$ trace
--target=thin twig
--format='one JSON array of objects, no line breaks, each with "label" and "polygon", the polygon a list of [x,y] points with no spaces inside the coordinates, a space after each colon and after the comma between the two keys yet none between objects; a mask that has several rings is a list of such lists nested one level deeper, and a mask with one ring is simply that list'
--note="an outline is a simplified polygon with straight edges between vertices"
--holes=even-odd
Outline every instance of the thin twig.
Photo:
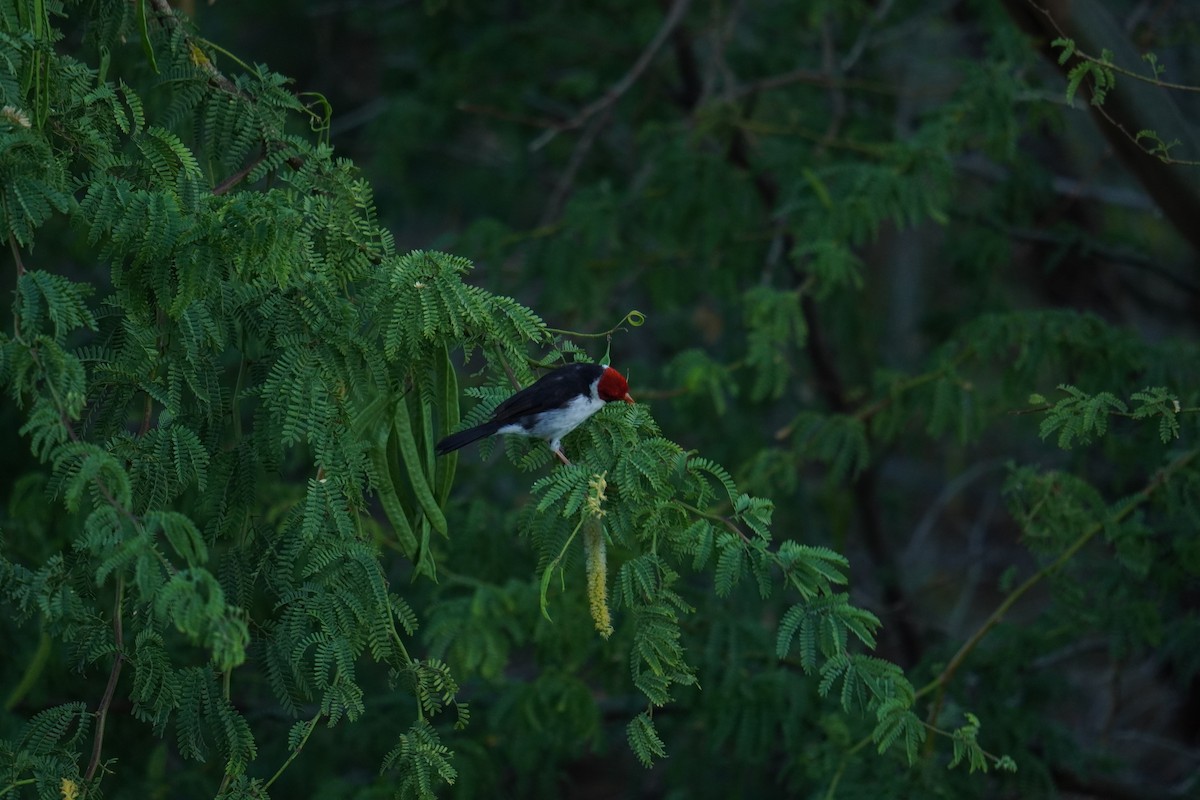
[{"label": "thin twig", "polygon": [[721,515],[705,511],[699,508],[677,500],[678,505],[689,512],[704,519],[720,523],[731,532],[737,535],[747,544],[752,544],[752,538],[738,527],[733,521]]},{"label": "thin twig", "polygon": [[685,15],[692,0],[675,0],[654,37],[624,76],[599,98],[585,107],[569,120],[546,131],[535,139],[529,146],[529,151],[536,151],[542,148],[560,133],[581,127],[589,118],[613,105],[633,86],[655,57],[662,46]]},{"label": "thin twig", "polygon": [[[232,80],[219,71],[213,63],[205,56],[202,61],[196,62],[223,91],[240,96],[245,96]],[[160,23],[166,26],[178,26],[180,23],[175,11],[170,5],[168,0],[148,0],[158,14]],[[193,37],[185,33],[184,38],[198,53],[204,53],[202,49]]]},{"label": "thin twig", "polygon": [[[1098,65],[1112,71],[1157,87],[1195,93],[1200,92],[1200,85],[1181,84],[1162,80],[1157,77],[1149,77],[1145,75],[1119,66],[1109,60],[1098,58],[1074,47],[1072,54],[1084,60]],[[1028,4],[1036,11],[1044,15],[1050,24],[1062,39],[1074,42],[1074,38],[1067,35],[1055,19],[1049,8],[1040,5],[1032,0],[1027,0]]]},{"label": "thin twig", "polygon": [[1005,225],[982,216],[976,217],[951,211],[948,215],[951,219],[985,227],[1005,235],[1013,240],[1052,245],[1063,248],[1071,248],[1084,257],[1093,257],[1125,265],[1148,272],[1172,284],[1175,288],[1193,294],[1200,293],[1200,282],[1191,280],[1188,276],[1174,272],[1159,260],[1142,252],[1110,246],[1081,235],[1075,236],[1056,232]]},{"label": "thin twig", "polygon": [[[193,58],[193,62],[208,75],[210,80],[223,91],[251,103],[255,102],[255,98],[242,90],[215,65],[204,53],[204,46],[217,50],[237,60],[232,54],[215,44],[192,36],[184,32],[184,39],[195,53],[201,54],[200,58]],[[238,184],[266,158],[268,149],[264,146],[262,153],[240,170],[227,178],[212,190],[212,195],[219,196],[227,193]],[[176,13],[167,0],[148,0],[158,15],[160,24],[166,27],[172,27],[181,25]],[[295,169],[299,169],[298,158],[292,157],[285,162]]]},{"label": "thin twig", "polygon": [[290,753],[288,757],[271,778],[264,784],[263,788],[268,789],[283,773],[293,762],[303,749],[309,738],[315,729],[321,717],[321,712],[319,712],[310,720],[302,738],[298,743],[295,749]]},{"label": "thin twig", "polygon": [[522,387],[513,369],[506,358],[504,358],[503,353],[499,353],[499,358],[502,366],[511,384],[515,390],[520,390]]},{"label": "thin twig", "polygon": [[143,417],[139,428],[138,437],[139,439],[145,436],[148,432],[153,419],[153,395],[147,394],[145,398]]},{"label": "thin twig", "polygon": [[1092,102],[1091,106],[1094,110],[1146,155],[1159,160],[1164,164],[1182,166],[1200,166],[1200,160],[1192,159],[1179,159],[1169,156],[1165,149],[1161,152],[1157,152],[1143,144],[1140,137],[1132,133],[1120,122],[1110,115],[1101,103]]},{"label": "thin twig", "polygon": [[16,269],[18,279],[23,276],[26,272],[20,253],[18,245],[13,234],[10,232],[8,237],[10,245],[14,258]]},{"label": "thin twig", "polygon": [[[1071,200],[1086,200],[1144,212],[1153,212],[1157,207],[1152,198],[1143,192],[1131,188],[1097,184],[1092,180],[1082,181],[1062,175],[1051,175],[1050,189],[1058,195]],[[992,182],[1002,182],[1011,180],[1011,171],[978,154],[968,153],[954,158],[954,164],[959,170]]]},{"label": "thin twig", "polygon": [[[738,25],[745,10],[746,0],[734,0],[722,19],[718,3],[713,6],[713,26],[716,31],[712,34],[713,44],[713,71],[721,77],[721,97],[728,101],[737,85],[736,77],[728,62],[726,53],[738,29]],[[691,109],[698,107],[700,99],[697,95],[697,102],[690,105]],[[716,85],[715,78],[708,83]]]},{"label": "thin twig", "polygon": [[560,123],[547,117],[536,117],[509,111],[501,108],[463,101],[456,104],[456,109],[462,112],[493,119],[520,124],[541,129],[552,128]]},{"label": "thin twig", "polygon": [[118,578],[113,613],[113,629],[115,652],[114,660],[105,690],[96,712],[97,721],[91,757],[84,776],[86,781],[91,781],[100,763],[105,729],[106,717],[113,698],[125,658],[123,639],[123,619],[122,614],[124,587],[124,576]]},{"label": "thin twig", "polygon": [[[16,268],[17,281],[27,273],[20,254],[19,247],[14,236],[10,230],[8,238],[13,255]],[[20,316],[14,304],[13,322],[14,340],[21,341]]]},{"label": "thin twig", "polygon": [[[1200,92],[1200,85],[1181,84],[1162,80],[1156,76],[1150,77],[1122,67],[1105,58],[1098,58],[1074,46],[1076,38],[1068,36],[1049,9],[1032,0],[1027,0],[1028,5],[1046,18],[1049,25],[1058,34],[1060,39],[1072,43],[1068,54],[1083,61],[1097,65],[1103,69],[1161,88],[1192,93]],[[1134,134],[1121,122],[1115,119],[1103,106],[1103,102],[1096,102],[1094,92],[1090,107],[1143,153],[1167,165],[1190,166],[1200,166],[1200,160],[1190,159],[1179,159],[1171,157],[1160,140],[1161,152],[1142,143],[1141,133]],[[1066,59],[1060,59],[1060,65],[1065,67]]]},{"label": "thin twig", "polygon": [[799,126],[791,125],[783,126],[747,118],[739,119],[735,124],[739,130],[767,136],[794,136],[814,142],[825,148],[833,148],[855,152],[874,158],[883,158],[887,153],[888,145],[854,141],[847,139],[831,139],[827,133],[821,133]]},{"label": "thin twig", "polygon": [[[671,40],[679,82],[678,87],[670,92],[675,102],[688,113],[696,107],[713,83],[710,78],[701,74],[701,66],[691,46],[692,33],[685,24],[679,24],[672,33]],[[718,43],[714,48],[713,56],[708,65],[711,69],[719,65],[723,66],[722,46]],[[716,4],[714,4],[714,15],[716,12]]]},{"label": "thin twig", "polygon": [[227,193],[240,183],[260,164],[266,159],[266,154],[265,150],[253,159],[244,167],[231,175],[211,190],[214,196],[220,196]]},{"label": "thin twig", "polygon": [[733,90],[729,96],[733,99],[781,88],[798,83],[827,88],[833,87],[847,89],[854,89],[884,94],[894,95],[898,93],[896,89],[888,85],[865,80],[845,78],[817,70],[800,68],[776,75],[745,83]]},{"label": "thin twig", "polygon": [[569,160],[547,202],[538,226],[543,227],[553,224],[562,212],[579,170],[593,146],[601,130],[609,118],[611,109],[606,109],[590,122],[576,144]]},{"label": "thin twig", "polygon": [[1000,623],[1019,599],[1042,580],[1056,572],[1076,555],[1096,534],[1102,531],[1111,523],[1120,522],[1154,494],[1175,473],[1184,467],[1200,453],[1200,449],[1192,449],[1178,457],[1160,471],[1139,491],[1130,498],[1115,514],[1090,526],[1052,562],[1039,569],[1006,597],[987,619],[961,647],[938,676],[916,693],[916,699],[932,692],[937,692],[928,717],[930,724],[934,723],[940,713],[946,689],[961,665],[990,631]]},{"label": "thin twig", "polygon": [[[822,136],[821,151],[823,151],[825,144],[836,140],[838,136],[847,113],[847,104],[844,89],[836,84],[829,85],[828,92],[830,107],[829,121]],[[830,21],[826,18],[821,26],[822,64],[823,71],[841,77],[846,70],[837,63],[835,58],[834,39]],[[861,42],[865,37],[865,33],[860,38]]]},{"label": "thin twig", "polygon": [[859,35],[847,54],[843,58],[839,65],[839,72],[848,72],[858,62],[866,48],[876,27],[891,10],[895,0],[883,0],[877,6],[868,21],[860,30]]},{"label": "thin twig", "polygon": [[888,394],[868,405],[863,405],[852,414],[858,420],[865,422],[891,406],[903,394],[951,374],[962,364],[975,356],[976,352],[973,346],[967,346],[949,362],[933,370],[897,382],[888,388]]}]

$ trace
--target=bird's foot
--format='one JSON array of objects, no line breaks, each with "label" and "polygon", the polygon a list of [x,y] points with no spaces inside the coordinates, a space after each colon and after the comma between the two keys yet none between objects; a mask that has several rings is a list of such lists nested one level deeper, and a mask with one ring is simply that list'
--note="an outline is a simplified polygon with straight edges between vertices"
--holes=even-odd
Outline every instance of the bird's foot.
[{"label": "bird's foot", "polygon": [[563,465],[567,466],[571,466],[571,462],[569,460],[561,450],[562,449],[557,449],[553,451],[555,456],[561,461]]}]

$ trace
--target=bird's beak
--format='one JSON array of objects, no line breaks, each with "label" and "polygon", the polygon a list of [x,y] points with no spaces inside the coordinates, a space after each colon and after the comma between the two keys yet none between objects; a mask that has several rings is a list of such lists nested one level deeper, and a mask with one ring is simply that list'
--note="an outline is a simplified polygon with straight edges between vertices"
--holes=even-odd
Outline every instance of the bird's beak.
[{"label": "bird's beak", "polygon": [[626,393],[623,399],[626,403],[630,404],[634,404],[635,402],[633,398],[627,393]]}]

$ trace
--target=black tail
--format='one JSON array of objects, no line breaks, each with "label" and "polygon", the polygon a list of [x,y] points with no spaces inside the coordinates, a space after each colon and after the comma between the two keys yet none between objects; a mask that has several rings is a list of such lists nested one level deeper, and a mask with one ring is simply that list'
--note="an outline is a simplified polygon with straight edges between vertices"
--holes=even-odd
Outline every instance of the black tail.
[{"label": "black tail", "polygon": [[504,424],[493,420],[477,426],[463,430],[445,437],[434,446],[438,456],[461,448],[478,440],[482,439],[495,433]]}]

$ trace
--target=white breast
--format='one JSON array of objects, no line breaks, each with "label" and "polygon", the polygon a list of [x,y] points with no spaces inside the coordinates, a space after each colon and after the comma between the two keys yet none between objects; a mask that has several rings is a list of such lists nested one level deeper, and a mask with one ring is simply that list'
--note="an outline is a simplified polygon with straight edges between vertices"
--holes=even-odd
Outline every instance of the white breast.
[{"label": "white breast", "polygon": [[562,438],[604,407],[604,401],[598,398],[595,383],[588,396],[580,396],[573,399],[564,407],[535,415],[531,420],[526,420],[525,425],[517,424],[509,424],[499,429],[497,433],[532,436],[548,440],[552,449],[558,450]]}]

